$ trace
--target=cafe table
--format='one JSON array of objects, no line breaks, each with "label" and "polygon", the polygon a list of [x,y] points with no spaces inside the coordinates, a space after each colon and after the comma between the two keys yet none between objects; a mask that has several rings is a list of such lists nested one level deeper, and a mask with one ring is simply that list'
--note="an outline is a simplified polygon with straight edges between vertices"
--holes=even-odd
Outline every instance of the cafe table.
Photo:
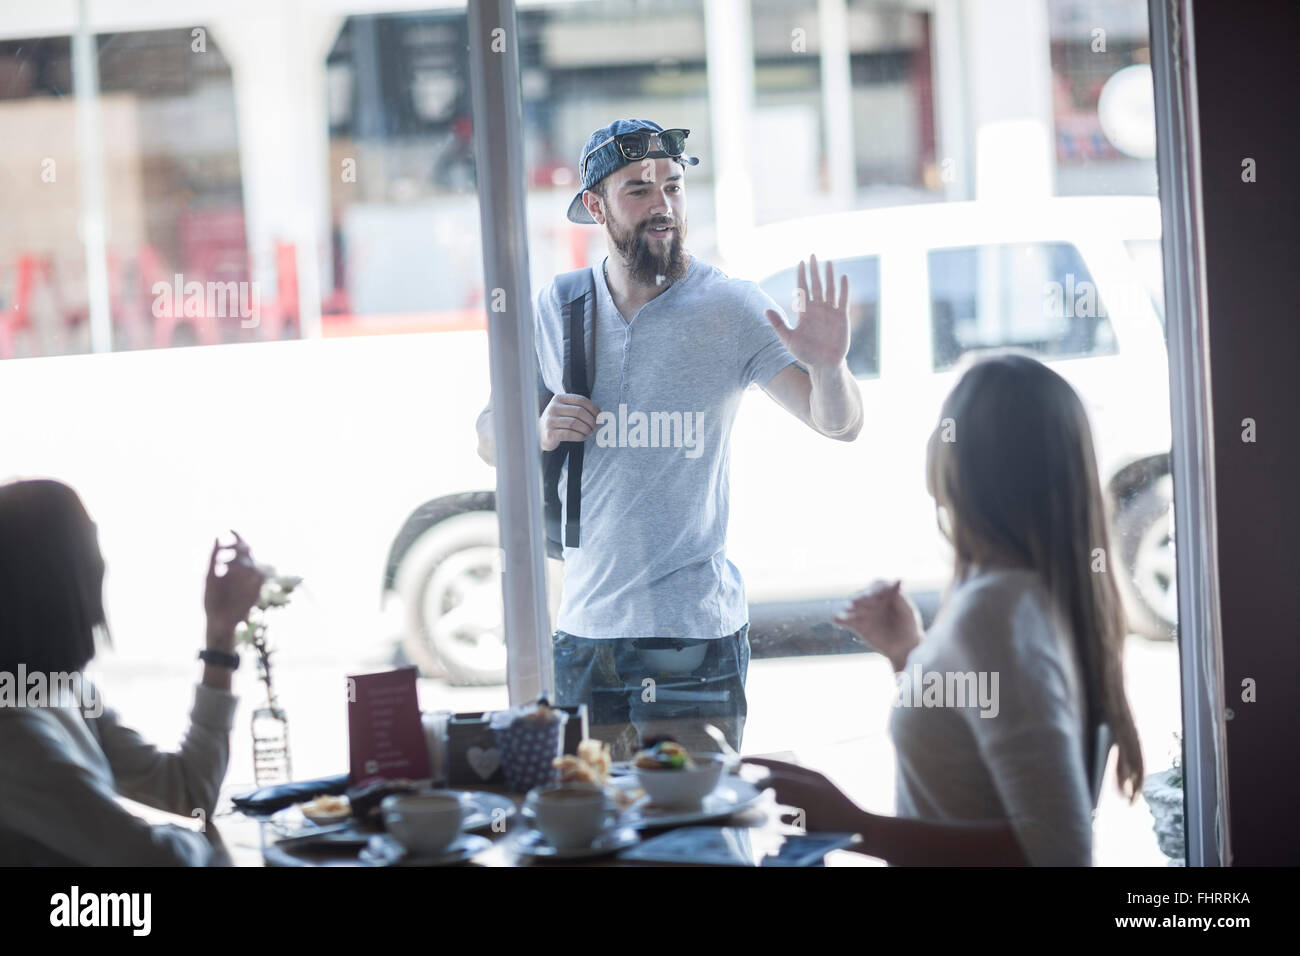
[{"label": "cafe table", "polygon": [[[207,831],[213,843],[224,848],[235,866],[268,866],[264,850],[283,834],[268,818],[250,816],[233,809],[230,803],[230,792],[224,792],[218,810],[207,824]],[[703,865],[699,864],[675,864],[621,859],[617,856],[577,860],[540,860],[518,856],[510,851],[511,838],[519,829],[528,825],[519,812],[509,818],[504,832],[495,832],[490,828],[478,832],[492,841],[490,846],[472,858],[456,865],[492,867],[528,866],[578,866],[625,867]],[[780,837],[801,834],[801,829],[781,818],[790,815],[790,808],[781,808],[770,790],[762,793],[758,801],[724,819],[717,819],[697,824],[702,826],[750,828],[756,837],[776,840]],[[882,861],[846,850],[833,850],[824,857],[825,866],[860,866],[883,865]],[[318,859],[318,865],[361,865],[356,858],[309,857],[303,853],[299,858],[305,866]],[[641,831],[643,842],[671,828],[648,828]],[[522,795],[505,793],[520,809],[523,801]]]}]

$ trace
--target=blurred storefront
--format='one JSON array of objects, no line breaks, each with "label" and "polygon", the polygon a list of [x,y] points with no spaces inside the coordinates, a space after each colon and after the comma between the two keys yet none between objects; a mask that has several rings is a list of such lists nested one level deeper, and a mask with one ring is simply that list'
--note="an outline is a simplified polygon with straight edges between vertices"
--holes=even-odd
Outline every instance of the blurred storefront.
[{"label": "blurred storefront", "polygon": [[[28,7],[0,18],[0,124],[7,144],[0,198],[6,222],[0,245],[0,358],[307,336],[476,328],[483,325],[465,4],[368,0],[324,0],[318,3],[99,0]],[[754,226],[833,210],[1014,195],[1154,193],[1154,163],[1124,134],[1143,109],[1140,67],[1147,60],[1145,4],[1100,0],[658,0],[520,2],[518,22],[534,284],[602,252],[600,233],[567,222],[562,213],[577,184],[577,152],[590,130],[617,116],[640,116],[691,129],[690,149],[704,160],[690,171],[690,247],[725,265],[729,247]],[[158,296],[160,285],[194,282],[255,284],[261,309],[256,325]]]}]

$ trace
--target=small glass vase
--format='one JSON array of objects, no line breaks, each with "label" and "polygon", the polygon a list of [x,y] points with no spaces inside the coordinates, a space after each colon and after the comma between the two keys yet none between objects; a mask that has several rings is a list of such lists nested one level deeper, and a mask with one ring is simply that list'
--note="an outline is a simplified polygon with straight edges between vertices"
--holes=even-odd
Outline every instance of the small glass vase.
[{"label": "small glass vase", "polygon": [[254,776],[257,787],[288,783],[292,781],[291,761],[289,747],[287,717],[283,709],[277,706],[263,706],[254,711],[252,718]]}]

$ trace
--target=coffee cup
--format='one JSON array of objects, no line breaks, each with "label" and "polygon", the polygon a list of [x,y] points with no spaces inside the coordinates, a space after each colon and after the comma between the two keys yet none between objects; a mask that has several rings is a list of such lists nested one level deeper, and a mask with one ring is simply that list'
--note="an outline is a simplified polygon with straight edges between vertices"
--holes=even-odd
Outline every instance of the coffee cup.
[{"label": "coffee cup", "polygon": [[557,849],[575,849],[590,846],[616,819],[617,811],[608,804],[603,788],[587,784],[567,783],[533,789],[526,798],[526,805],[533,815],[536,827],[550,844]]},{"label": "coffee cup", "polygon": [[381,802],[381,811],[386,831],[411,854],[417,856],[431,856],[446,850],[459,836],[468,810],[458,794],[451,791],[427,791],[419,793],[390,795]]}]

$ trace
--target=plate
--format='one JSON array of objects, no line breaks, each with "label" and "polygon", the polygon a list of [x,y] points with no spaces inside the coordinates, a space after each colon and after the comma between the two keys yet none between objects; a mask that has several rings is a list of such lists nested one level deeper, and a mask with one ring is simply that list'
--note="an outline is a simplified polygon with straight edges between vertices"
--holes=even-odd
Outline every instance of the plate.
[{"label": "plate", "polygon": [[360,859],[363,864],[374,866],[435,866],[450,865],[466,861],[492,846],[492,841],[484,837],[471,834],[463,834],[443,852],[432,856],[413,857],[389,834],[379,834],[372,837],[366,848],[361,851]]},{"label": "plate", "polygon": [[339,850],[349,848],[358,849],[368,843],[370,834],[362,831],[350,823],[310,828],[275,841],[275,845],[284,850],[295,852],[302,850]]},{"label": "plate", "polygon": [[621,827],[605,831],[589,846],[570,849],[559,849],[548,843],[540,831],[532,829],[522,831],[509,845],[509,849],[520,856],[538,859],[573,860],[607,856],[637,844],[641,839],[633,827]]},{"label": "plate", "polygon": [[[302,810],[299,803],[276,812],[269,820],[276,832],[282,839],[278,842],[300,838],[305,841],[313,837],[337,832],[334,840],[346,843],[359,841],[358,845],[365,845],[374,830],[362,830],[352,818],[336,823],[322,824],[312,821]],[[518,811],[514,801],[502,794],[485,791],[456,790],[470,809],[461,828],[468,832],[488,829],[499,820],[503,823],[516,815]]]},{"label": "plate", "polygon": [[355,867],[363,864],[358,860],[358,853],[368,845],[370,835],[346,827],[322,833],[311,833],[263,844],[262,855],[267,867]]},{"label": "plate", "polygon": [[[686,825],[725,818],[750,807],[759,801],[762,793],[752,784],[734,775],[724,775],[713,792],[706,796],[699,809],[662,808],[651,803],[648,796],[644,796],[622,810],[619,820],[621,825],[639,829]],[[635,776],[610,780],[608,786],[612,789],[625,792],[641,789]]]}]

